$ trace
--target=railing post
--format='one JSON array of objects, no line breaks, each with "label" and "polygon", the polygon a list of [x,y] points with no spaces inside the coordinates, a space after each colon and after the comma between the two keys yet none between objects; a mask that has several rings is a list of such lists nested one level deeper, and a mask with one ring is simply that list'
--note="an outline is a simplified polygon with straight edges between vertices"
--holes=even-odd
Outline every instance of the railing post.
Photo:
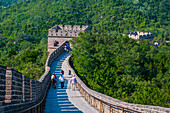
[{"label": "railing post", "polygon": [[30,79],[24,76],[24,96],[25,94],[24,98],[26,98],[24,100],[28,102],[29,100],[30,102]]},{"label": "railing post", "polygon": [[94,97],[93,96],[94,102],[94,107],[96,107],[96,101]]},{"label": "railing post", "polygon": [[12,95],[12,69],[10,67],[6,67],[6,78],[5,91],[5,103],[11,103]]},{"label": "railing post", "polygon": [[109,104],[109,112],[111,113],[111,104]]},{"label": "railing post", "polygon": [[35,80],[31,80],[32,88],[32,99],[33,101],[36,97],[36,83],[35,85],[36,81]]},{"label": "railing post", "polygon": [[39,107],[40,109],[40,105],[38,105],[37,108],[37,113],[41,112],[40,111]]},{"label": "railing post", "polygon": [[89,97],[89,102],[91,105],[91,100],[90,95],[88,95]]},{"label": "railing post", "polygon": [[32,100],[32,80],[30,78],[30,100]]},{"label": "railing post", "polygon": [[122,113],[124,113],[124,109],[122,107]]},{"label": "railing post", "polygon": [[40,113],[43,113],[43,107],[42,106],[43,104],[41,102],[40,107]]},{"label": "railing post", "polygon": [[33,107],[31,110],[31,113],[33,113]]},{"label": "railing post", "polygon": [[23,101],[25,101],[25,76],[22,76],[22,93]]},{"label": "railing post", "polygon": [[105,106],[103,102],[102,105],[103,111],[102,112],[104,113],[105,109]]},{"label": "railing post", "polygon": [[[0,102],[0,106],[3,106],[4,105],[5,97],[5,89],[6,81],[5,83],[6,79],[6,67],[4,67],[0,65],[0,84],[1,82],[0,91],[0,97],[1,95]],[[0,111],[2,111],[3,113],[3,111],[1,108]]]},{"label": "railing post", "polygon": [[101,113],[101,100],[100,102],[100,113]]}]

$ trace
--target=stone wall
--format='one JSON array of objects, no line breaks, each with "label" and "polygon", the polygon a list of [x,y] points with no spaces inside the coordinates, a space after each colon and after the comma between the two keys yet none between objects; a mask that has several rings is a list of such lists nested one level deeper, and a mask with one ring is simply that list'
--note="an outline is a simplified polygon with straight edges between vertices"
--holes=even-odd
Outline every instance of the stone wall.
[{"label": "stone wall", "polygon": [[[79,32],[82,32],[90,30],[88,29],[90,28],[86,25],[82,25],[82,27],[79,26],[81,25],[74,25],[73,27],[70,25],[55,25],[55,26],[49,29],[48,34],[48,52],[50,53],[52,52],[60,46],[63,42],[68,41],[72,39],[72,37],[78,37]],[[54,46],[55,41],[59,43],[58,46]]]},{"label": "stone wall", "polygon": [[71,74],[75,75],[77,79],[77,86],[80,92],[85,99],[86,100],[94,107],[96,107],[100,112],[107,113],[122,113],[126,112],[141,113],[170,113],[170,108],[166,108],[157,106],[144,105],[128,103],[111,97],[100,93],[93,90],[87,87],[83,82],[77,75],[73,69],[71,67],[69,63],[69,58],[70,58],[69,56],[67,60],[66,58],[67,64],[67,69],[70,70],[71,70]]},{"label": "stone wall", "polygon": [[[50,68],[51,64],[55,58],[63,52],[63,48],[64,44],[61,44],[61,46],[49,55],[46,61],[45,68],[45,72],[38,81],[31,79],[28,78],[22,75],[23,74],[9,67],[1,66],[0,64],[0,113],[23,112],[27,112],[27,110],[33,106],[35,106],[44,100],[45,100],[45,96],[49,86],[50,82]],[[37,108],[39,111],[39,106]]]},{"label": "stone wall", "polygon": [[[52,36],[50,37],[49,35],[48,40],[48,52],[51,53],[59,47],[66,41],[68,41],[72,39],[72,37],[57,37],[53,36],[52,38]],[[54,46],[54,42],[57,41],[59,42],[58,46]]]},{"label": "stone wall", "polygon": [[[6,79],[6,75],[5,77],[6,73],[6,67],[5,66],[1,66],[0,64],[0,106],[3,106],[5,101],[5,89]],[[1,108],[0,110],[1,112]]]}]

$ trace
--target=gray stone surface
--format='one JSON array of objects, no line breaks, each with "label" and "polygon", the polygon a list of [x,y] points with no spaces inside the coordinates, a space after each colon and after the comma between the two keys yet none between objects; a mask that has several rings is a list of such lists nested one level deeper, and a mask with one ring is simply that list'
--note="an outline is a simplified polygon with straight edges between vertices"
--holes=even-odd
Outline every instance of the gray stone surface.
[{"label": "gray stone surface", "polygon": [[[81,32],[88,31],[89,29],[90,28],[86,25],[82,25],[82,27],[79,26],[81,25],[74,25],[73,27],[70,25],[56,25],[54,26],[48,30],[48,52],[51,53],[60,46],[66,41],[68,41],[72,39],[72,37],[78,37],[78,34]],[[58,42],[57,46],[54,46],[55,41],[56,42]]]},{"label": "gray stone surface", "polygon": [[59,57],[55,59],[51,66],[51,74],[54,73],[56,74],[57,78],[58,79],[60,75],[61,67],[64,71],[64,76],[66,79],[64,84],[64,88],[61,88],[61,86],[59,82],[58,83],[56,89],[55,89],[51,86],[49,90],[47,95],[46,102],[45,106],[44,113],[79,113],[98,113],[98,111],[94,108],[89,105],[81,95],[77,89],[75,90],[77,91],[72,91],[69,82],[71,77],[72,76],[68,75],[68,71],[66,66],[66,58],[70,55],[66,53],[62,53]]}]

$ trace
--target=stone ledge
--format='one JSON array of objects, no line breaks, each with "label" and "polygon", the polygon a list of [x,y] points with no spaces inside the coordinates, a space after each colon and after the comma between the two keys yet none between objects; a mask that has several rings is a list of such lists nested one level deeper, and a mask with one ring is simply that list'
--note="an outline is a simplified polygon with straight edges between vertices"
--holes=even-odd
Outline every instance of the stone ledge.
[{"label": "stone ledge", "polygon": [[67,66],[70,71],[71,69],[71,73],[75,75],[76,75],[77,81],[85,91],[94,97],[98,98],[99,99],[104,101],[113,105],[119,106],[130,109],[140,111],[138,112],[147,113],[170,113],[170,108],[166,108],[158,106],[145,105],[137,104],[128,103],[117,99],[111,97],[95,91],[87,87],[83,82],[77,75],[73,69],[71,67],[69,63],[70,56],[69,55],[67,62]]},{"label": "stone ledge", "polygon": [[2,95],[0,95],[0,99],[1,98],[5,101],[1,101],[0,104],[0,111],[5,112],[17,112],[22,110],[23,109],[28,108],[35,105],[41,101],[44,97],[48,88],[50,80],[50,66],[53,60],[63,51],[63,47],[64,43],[62,45],[49,55],[46,61],[45,68],[45,72],[38,81],[33,80],[26,77],[22,75],[23,74],[9,67],[1,66],[0,64],[0,72],[4,71],[3,79],[5,79],[0,81],[0,82],[4,81],[4,85],[0,85],[0,88],[5,90],[0,90],[0,94],[4,94]]}]

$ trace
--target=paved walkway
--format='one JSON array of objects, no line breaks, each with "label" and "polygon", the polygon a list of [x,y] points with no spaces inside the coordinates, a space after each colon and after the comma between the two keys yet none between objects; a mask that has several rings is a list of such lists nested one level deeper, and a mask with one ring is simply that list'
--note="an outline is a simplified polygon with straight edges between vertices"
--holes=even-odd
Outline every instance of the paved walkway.
[{"label": "paved walkway", "polygon": [[65,64],[66,66],[66,58],[70,55],[63,52],[59,57],[54,60],[51,66],[51,74],[54,72],[56,74],[57,78],[58,79],[60,75],[61,67],[64,71],[64,76],[66,79],[65,83],[64,84],[64,88],[61,88],[60,82],[57,86],[55,90],[52,86],[51,86],[47,94],[47,96],[45,106],[44,113],[99,113],[99,111],[89,105],[81,95],[77,89],[75,90],[77,91],[72,91],[71,88],[70,84],[68,81],[70,80],[70,76],[68,75],[68,71],[65,70],[67,70]]}]

